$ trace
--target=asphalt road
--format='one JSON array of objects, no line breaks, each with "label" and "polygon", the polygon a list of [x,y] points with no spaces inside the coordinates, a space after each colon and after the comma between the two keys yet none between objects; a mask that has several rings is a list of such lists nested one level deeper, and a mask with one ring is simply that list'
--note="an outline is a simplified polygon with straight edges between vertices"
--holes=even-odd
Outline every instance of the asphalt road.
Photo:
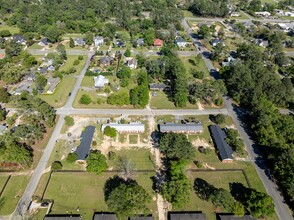
[{"label": "asphalt road", "polygon": [[[280,220],[293,220],[291,213],[289,208],[285,202],[278,189],[278,187],[271,177],[270,172],[264,160],[257,147],[252,140],[249,134],[249,130],[245,128],[243,123],[240,118],[243,112],[241,109],[233,108],[232,102],[226,97],[224,97],[224,103],[229,115],[231,116],[239,132],[241,137],[244,141],[246,148],[250,158],[254,164],[257,172],[267,192],[273,199],[275,206],[275,210]],[[216,78],[218,77],[218,73],[215,69],[211,61],[204,56],[202,56],[208,69],[213,77]],[[200,43],[199,41],[191,36],[191,31],[185,19],[183,19],[182,24],[184,28],[194,42]],[[201,46],[201,51],[205,49]]]}]

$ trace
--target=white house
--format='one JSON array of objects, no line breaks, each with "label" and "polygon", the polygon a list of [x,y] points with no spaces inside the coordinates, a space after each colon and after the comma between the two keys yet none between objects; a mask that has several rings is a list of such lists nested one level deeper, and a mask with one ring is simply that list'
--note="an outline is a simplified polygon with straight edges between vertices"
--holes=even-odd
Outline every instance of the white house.
[{"label": "white house", "polygon": [[118,133],[143,133],[145,130],[145,125],[140,123],[121,124],[116,123],[111,123],[107,124],[103,124],[101,128],[102,132],[104,132],[104,129],[108,126],[112,128],[115,128]]},{"label": "white house", "polygon": [[75,38],[74,41],[75,46],[84,46],[86,44],[84,40],[81,38]]},{"label": "white house", "polygon": [[272,16],[271,15],[271,13],[266,11],[263,11],[259,12],[255,12],[255,15],[266,17]]},{"label": "white house", "polygon": [[46,38],[41,39],[39,43],[38,44],[38,45],[44,47],[42,46],[46,46],[50,43],[49,42],[48,38],[44,37]]},{"label": "white house", "polygon": [[178,37],[175,41],[175,44],[179,47],[186,47],[186,43],[187,45],[186,39],[185,41],[182,37]]},{"label": "white house", "polygon": [[103,88],[105,84],[108,84],[109,82],[109,80],[103,76],[101,75],[94,77],[94,86],[97,88]]},{"label": "white house", "polygon": [[229,15],[232,17],[240,17],[240,13],[238,12],[233,12]]},{"label": "white house", "polygon": [[284,12],[285,16],[294,17],[294,13],[292,12],[285,12],[285,14]]},{"label": "white house", "polygon": [[126,63],[125,64],[131,69],[136,69],[137,67],[137,59],[133,58],[129,59],[126,59]]},{"label": "white house", "polygon": [[102,46],[104,43],[104,38],[101,36],[95,36],[94,39],[94,43],[95,47]]}]

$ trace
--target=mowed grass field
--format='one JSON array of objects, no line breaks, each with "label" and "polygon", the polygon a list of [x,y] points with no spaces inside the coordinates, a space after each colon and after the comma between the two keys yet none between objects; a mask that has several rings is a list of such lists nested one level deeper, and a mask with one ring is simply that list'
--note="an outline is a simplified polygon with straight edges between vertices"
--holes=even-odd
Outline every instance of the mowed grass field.
[{"label": "mowed grass field", "polygon": [[9,30],[12,35],[16,34],[20,32],[19,28],[15,26],[1,25],[0,26],[0,31],[7,30]]},{"label": "mowed grass field", "polygon": [[[12,176],[10,179],[3,192],[0,199],[4,201],[3,205],[0,209],[0,215],[8,215],[12,213],[15,209],[18,202],[23,193],[28,182],[30,177],[28,176]],[[8,176],[5,175],[0,177],[2,186],[4,185],[3,181],[7,181],[6,180]]]},{"label": "mowed grass field", "polygon": [[68,98],[69,94],[72,90],[76,82],[76,80],[75,78],[67,77],[65,78],[63,78],[55,90],[53,94],[39,94],[38,97],[42,99],[52,106],[56,108],[61,107],[65,104]]},{"label": "mowed grass field", "polygon": [[[104,200],[104,186],[106,181],[110,178],[116,174],[110,173],[105,173],[101,175],[98,175],[90,173],[53,173],[46,192],[44,198],[49,199],[53,199],[54,203],[51,210],[51,214],[57,214],[69,212],[70,213],[81,214],[84,220],[91,220],[93,216],[94,212],[105,212],[109,211],[108,207]],[[150,195],[153,196],[152,183],[151,177],[156,173],[141,173],[133,177],[137,180],[138,184],[145,188]],[[152,200],[152,201],[149,205],[149,209],[153,215],[157,215],[156,213],[157,211],[156,202]],[[79,211],[76,209],[79,208]]]},{"label": "mowed grass field", "polygon": [[80,60],[80,63],[76,66],[73,65],[74,61],[77,60],[78,60],[78,56],[74,55],[69,55],[68,54],[66,63],[62,66],[61,66],[59,70],[62,71],[67,71],[72,67],[76,68],[76,72],[75,75],[79,75],[81,71],[82,70],[85,63],[85,61],[87,58],[87,56],[83,56],[83,60]]}]

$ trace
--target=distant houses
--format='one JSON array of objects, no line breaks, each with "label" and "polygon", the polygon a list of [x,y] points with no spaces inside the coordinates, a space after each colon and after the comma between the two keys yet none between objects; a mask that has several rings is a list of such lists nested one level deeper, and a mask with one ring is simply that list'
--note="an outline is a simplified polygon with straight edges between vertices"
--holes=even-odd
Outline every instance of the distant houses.
[{"label": "distant houses", "polygon": [[211,40],[210,43],[213,47],[217,46],[218,44],[222,44],[220,45],[225,46],[224,41],[220,39],[216,39],[218,38]]},{"label": "distant houses", "polygon": [[271,13],[267,11],[263,11],[259,12],[255,12],[255,15],[260,16],[267,17],[271,16]]},{"label": "distant houses", "polygon": [[87,156],[88,157],[91,147],[92,141],[95,131],[95,126],[87,126],[85,130],[82,133],[80,137],[81,141],[80,145],[75,152],[78,156],[78,160],[86,160]]},{"label": "distant houses", "polygon": [[122,124],[114,123],[111,123],[107,124],[103,124],[101,128],[102,132],[104,132],[104,129],[108,126],[116,129],[118,133],[143,133],[145,130],[145,125],[141,123],[136,123]]},{"label": "distant houses", "polygon": [[105,57],[101,57],[99,60],[100,67],[101,66],[109,66],[113,64],[114,60],[115,59],[109,56],[103,56]]},{"label": "distant houses", "polygon": [[0,135],[3,135],[5,131],[7,128],[7,126],[5,125],[0,125]]},{"label": "distant houses", "polygon": [[100,89],[104,87],[104,85],[109,83],[109,80],[105,77],[101,75],[94,77],[94,84],[95,88],[100,88]]},{"label": "distant houses", "polygon": [[117,218],[115,214],[111,213],[95,213],[93,217],[93,220],[117,220]]},{"label": "distant houses", "polygon": [[29,83],[28,82],[24,83],[18,86],[14,93],[16,95],[20,95],[23,93],[21,92],[26,92],[30,93],[32,92],[31,85],[33,83]]},{"label": "distant houses", "polygon": [[138,38],[136,42],[138,44],[136,45],[140,47],[144,46],[144,42],[145,43],[143,38]]},{"label": "distant houses", "polygon": [[225,139],[226,137],[226,135],[224,131],[217,125],[210,125],[209,128],[211,135],[212,138],[216,149],[222,162],[228,163],[233,161],[233,151],[231,147],[227,144]]},{"label": "distant houses", "polygon": [[44,218],[44,220],[80,220],[82,219],[80,215],[78,214],[66,214],[62,215],[46,215]]},{"label": "distant houses", "polygon": [[203,132],[203,127],[201,122],[197,123],[192,123],[180,124],[170,123],[160,124],[158,125],[160,133],[167,133],[171,132],[176,133],[199,133]]}]

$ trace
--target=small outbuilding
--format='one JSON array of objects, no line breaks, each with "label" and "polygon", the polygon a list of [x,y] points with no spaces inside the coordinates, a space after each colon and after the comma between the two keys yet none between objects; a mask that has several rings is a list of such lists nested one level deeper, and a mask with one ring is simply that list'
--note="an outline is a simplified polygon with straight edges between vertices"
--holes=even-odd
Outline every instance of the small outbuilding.
[{"label": "small outbuilding", "polygon": [[198,122],[200,123],[193,123],[179,124],[171,123],[159,124],[159,131],[162,133],[167,133],[171,132],[176,133],[199,133],[203,132],[203,128],[202,123]]}]

